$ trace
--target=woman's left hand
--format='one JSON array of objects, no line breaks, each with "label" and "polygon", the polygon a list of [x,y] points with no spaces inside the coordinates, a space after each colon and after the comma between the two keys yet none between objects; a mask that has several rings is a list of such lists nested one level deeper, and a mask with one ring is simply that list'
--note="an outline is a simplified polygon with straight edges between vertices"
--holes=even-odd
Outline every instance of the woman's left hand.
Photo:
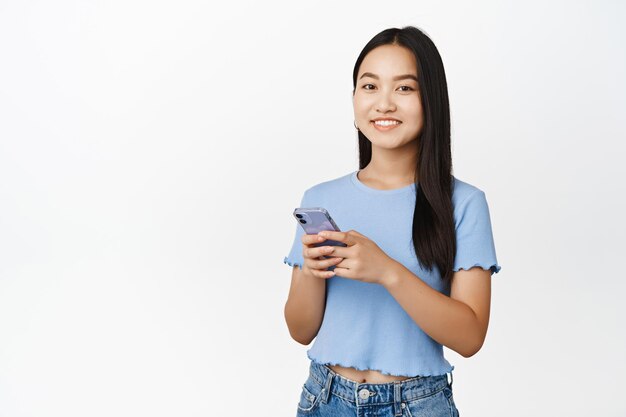
[{"label": "woman's left hand", "polygon": [[370,283],[382,284],[386,275],[397,262],[386,254],[375,242],[362,234],[354,230],[350,230],[346,232],[330,231],[322,231],[317,234],[328,240],[338,241],[346,244],[346,247],[338,246],[333,246],[333,252],[324,254],[328,256],[344,258],[341,262],[337,263],[334,268],[335,275]]}]

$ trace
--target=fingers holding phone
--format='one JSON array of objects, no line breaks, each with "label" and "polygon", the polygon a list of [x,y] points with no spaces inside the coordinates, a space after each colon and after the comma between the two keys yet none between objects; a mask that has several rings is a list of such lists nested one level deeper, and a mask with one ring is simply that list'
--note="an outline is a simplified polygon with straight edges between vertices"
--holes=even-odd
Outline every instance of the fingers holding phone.
[{"label": "fingers holding phone", "polygon": [[322,207],[294,208],[293,216],[303,229],[305,233],[302,237],[304,265],[303,266],[308,268],[314,276],[321,278],[330,278],[335,275],[333,271],[327,271],[327,268],[332,267],[341,262],[344,258],[332,256],[334,246],[347,246],[344,243],[327,239],[318,235],[319,232],[326,230],[340,231],[340,229],[327,210]]},{"label": "fingers holding phone", "polygon": [[326,239],[316,234],[305,234],[302,236],[303,250],[304,266],[308,268],[315,277],[322,278],[330,278],[335,275],[333,271],[327,271],[327,268],[334,266],[344,259],[340,257],[333,257],[334,246],[324,246],[323,243]]}]

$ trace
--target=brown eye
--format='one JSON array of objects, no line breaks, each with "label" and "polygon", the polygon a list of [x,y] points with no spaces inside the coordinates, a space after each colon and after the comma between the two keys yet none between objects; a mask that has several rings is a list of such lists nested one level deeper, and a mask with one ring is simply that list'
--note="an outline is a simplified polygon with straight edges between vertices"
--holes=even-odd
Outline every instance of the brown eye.
[{"label": "brown eye", "polygon": [[402,90],[404,91],[408,91],[413,90],[413,88],[408,86],[402,86],[399,88],[408,88],[408,90]]},{"label": "brown eye", "polygon": [[367,90],[371,90],[369,88],[365,88],[365,87],[370,86],[374,87],[373,86],[372,84],[366,84],[362,86],[364,87],[363,88]]}]

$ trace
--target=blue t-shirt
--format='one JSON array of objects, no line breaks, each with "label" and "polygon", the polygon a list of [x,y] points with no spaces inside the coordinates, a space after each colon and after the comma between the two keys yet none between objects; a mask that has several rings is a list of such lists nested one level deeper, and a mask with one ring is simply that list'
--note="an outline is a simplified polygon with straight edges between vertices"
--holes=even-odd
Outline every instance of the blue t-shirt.
[{"label": "blue t-shirt", "polygon": [[[326,280],[326,305],[322,324],[312,346],[307,352],[308,358],[321,364],[339,365],[364,370],[376,370],[388,375],[411,376],[442,375],[455,369],[444,357],[442,345],[434,340],[421,329],[382,285],[363,282],[336,275]],[[449,285],[444,285],[437,265],[430,272],[419,267],[412,243],[412,223],[415,204],[415,184],[391,190],[381,190],[370,187],[361,182],[355,172],[312,186],[304,192],[300,207],[325,207],[341,231],[356,230],[375,242],[387,255],[399,262],[433,288],[446,295],[450,295]],[[501,268],[497,262],[488,206],[484,192],[476,187],[453,177],[453,201],[457,246],[453,271],[479,266],[497,273]],[[289,255],[284,258],[284,263],[291,266],[303,264],[301,237],[305,231],[296,223],[296,232]]]}]

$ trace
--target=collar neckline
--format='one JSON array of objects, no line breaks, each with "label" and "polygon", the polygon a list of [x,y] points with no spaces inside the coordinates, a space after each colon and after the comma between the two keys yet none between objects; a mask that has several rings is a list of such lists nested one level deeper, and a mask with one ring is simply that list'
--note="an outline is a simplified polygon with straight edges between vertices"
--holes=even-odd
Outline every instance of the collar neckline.
[{"label": "collar neckline", "polygon": [[365,184],[359,179],[357,174],[361,170],[355,170],[350,176],[352,183],[358,188],[369,193],[376,194],[384,195],[388,195],[406,193],[414,190],[416,185],[417,184],[410,184],[399,188],[391,189],[377,189],[369,186]]}]

